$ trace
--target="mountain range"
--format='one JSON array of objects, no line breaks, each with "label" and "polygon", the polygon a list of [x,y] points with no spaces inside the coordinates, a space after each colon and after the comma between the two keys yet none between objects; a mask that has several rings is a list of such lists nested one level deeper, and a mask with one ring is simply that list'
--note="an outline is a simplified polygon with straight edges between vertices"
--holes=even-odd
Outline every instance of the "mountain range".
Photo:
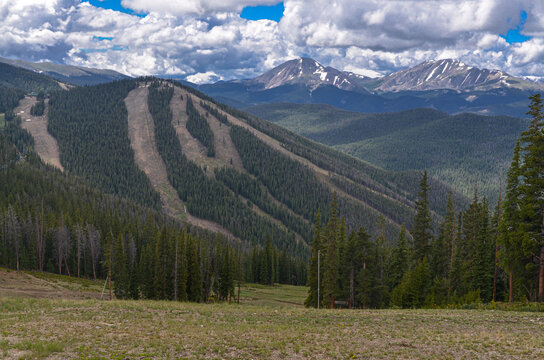
[{"label": "mountain range", "polygon": [[412,68],[396,72],[383,77],[371,78],[321,65],[316,61],[307,57],[288,61],[253,79],[222,81],[212,84],[190,85],[223,102],[240,109],[268,103],[319,103],[328,104],[346,110],[371,113],[393,112],[423,107],[432,108],[452,114],[463,112],[470,112],[495,115],[524,116],[528,103],[527,97],[542,88],[542,84],[514,77],[504,72],[497,70],[480,69],[466,65],[458,60],[449,59],[428,61]]}]

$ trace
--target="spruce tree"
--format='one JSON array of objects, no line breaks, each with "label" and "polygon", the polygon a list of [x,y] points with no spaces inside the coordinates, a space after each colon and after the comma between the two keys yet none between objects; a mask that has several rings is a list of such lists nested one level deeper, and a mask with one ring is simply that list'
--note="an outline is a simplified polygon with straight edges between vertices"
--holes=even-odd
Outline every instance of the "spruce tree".
[{"label": "spruce tree", "polygon": [[[317,298],[318,294],[318,252],[322,250],[322,234],[321,211],[322,210],[318,209],[315,220],[314,229],[314,235],[312,243],[312,255],[309,262],[308,271],[308,281],[307,285],[309,288],[307,297],[305,301],[305,307],[317,307],[317,303],[322,300]],[[322,289],[320,289],[320,298],[322,294]]]},{"label": "spruce tree", "polygon": [[128,267],[127,256],[125,248],[124,240],[121,234],[119,234],[115,242],[113,249],[112,279],[114,282],[114,291],[116,298],[120,299],[124,299],[130,297],[130,289]]},{"label": "spruce tree", "polygon": [[389,288],[394,289],[401,281],[408,268],[409,257],[407,243],[407,238],[406,229],[404,224],[402,224],[397,243],[393,250],[390,264],[389,275]]},{"label": "spruce tree", "polygon": [[521,226],[524,233],[522,246],[525,250],[526,255],[534,259],[533,267],[537,273],[538,285],[538,301],[544,302],[544,175],[544,127],[542,107],[542,99],[540,94],[536,94],[530,97],[530,109],[527,113],[532,119],[528,130],[522,133],[521,140],[523,144],[523,163],[521,169],[523,178],[521,207],[520,208],[522,221]]},{"label": "spruce tree", "polygon": [[326,230],[326,234],[324,246],[325,250],[323,278],[323,299],[324,305],[334,309],[334,307],[338,265],[337,242],[339,235],[340,226],[338,218],[338,211],[337,196],[334,192],[333,200],[330,207],[330,215]]},{"label": "spruce tree", "polygon": [[201,273],[200,258],[198,248],[197,240],[189,235],[187,243],[187,263],[188,269],[187,290],[188,300],[195,302],[200,302],[202,297],[202,286]]},{"label": "spruce tree", "polygon": [[155,253],[154,290],[154,295],[156,299],[163,300],[170,299],[173,295],[171,283],[172,284],[173,267],[171,266],[172,254],[170,243],[170,237],[165,227],[163,228],[156,242]]},{"label": "spruce tree", "polygon": [[520,223],[521,181],[521,165],[520,161],[521,145],[519,139],[514,149],[514,155],[509,169],[507,175],[507,183],[505,199],[503,205],[503,210],[499,241],[500,248],[499,253],[499,258],[501,265],[508,273],[509,302],[513,302],[514,298],[514,275],[516,277],[525,271],[523,261],[523,257],[521,243]]},{"label": "spruce tree", "polygon": [[432,219],[430,214],[428,193],[429,189],[427,172],[425,171],[421,180],[420,181],[420,189],[418,193],[418,199],[415,204],[415,208],[416,214],[414,220],[414,227],[411,233],[412,233],[414,245],[413,254],[413,259],[416,263],[428,255],[429,251],[429,247],[432,241],[433,236],[432,233]]}]

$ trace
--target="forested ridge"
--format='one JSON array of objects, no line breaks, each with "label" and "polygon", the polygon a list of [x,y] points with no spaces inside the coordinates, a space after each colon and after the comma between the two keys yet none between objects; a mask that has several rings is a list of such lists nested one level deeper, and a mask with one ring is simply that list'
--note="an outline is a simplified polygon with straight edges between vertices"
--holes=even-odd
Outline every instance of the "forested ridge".
[{"label": "forested ridge", "polygon": [[504,116],[491,116],[473,113],[463,113],[452,115],[430,108],[423,108],[379,114],[360,113],[348,111],[322,104],[266,104],[245,110],[313,140],[335,148],[388,170],[396,171],[417,170],[427,170],[430,175],[443,181],[470,198],[476,180],[481,193],[494,201],[497,200],[499,189],[499,172],[509,166],[506,160],[510,155],[517,135],[529,125],[527,119]]},{"label": "forested ridge", "polygon": [[60,85],[53,79],[48,76],[0,62],[0,87],[15,88],[23,91],[29,93],[33,92],[38,93],[39,91],[48,93],[61,89]]},{"label": "forested ridge", "polygon": [[128,134],[127,111],[123,100],[136,85],[135,81],[127,80],[91,87],[79,87],[69,91],[57,92],[51,95],[49,103],[49,117],[48,130],[58,141],[61,162],[65,169],[74,174],[82,177],[98,188],[110,193],[130,198],[143,204],[158,209],[160,205],[159,194],[154,191],[147,177],[136,165]]},{"label": "forested ridge", "polygon": [[153,82],[149,89],[149,110],[155,122],[155,138],[159,152],[166,166],[169,180],[172,185],[177,191],[181,200],[185,202],[190,213],[196,216],[213,220],[224,226],[236,236],[256,244],[264,244],[266,236],[270,236],[280,249],[289,249],[290,253],[299,256],[304,256],[306,251],[304,245],[296,241],[293,233],[289,234],[278,226],[267,219],[256,214],[238,197],[222,184],[207,176],[202,169],[188,159],[184,154],[172,123],[172,114],[169,106],[173,93],[173,86],[162,86],[157,82]]},{"label": "forested ridge", "polygon": [[32,137],[18,126],[19,118],[12,118],[0,134],[0,265],[19,270],[47,271],[77,277],[112,279],[116,298],[172,299],[194,301],[233,300],[235,284],[246,282],[304,284],[306,280],[306,266],[304,261],[292,258],[286,251],[280,251],[267,240],[262,247],[251,247],[246,243],[233,243],[220,236],[195,227],[190,228],[152,208],[148,208],[118,196],[107,194],[71,176],[43,164],[32,149]]},{"label": "forested ridge", "polygon": [[[400,223],[404,222],[409,224],[413,215],[413,203],[416,198],[416,190],[421,172],[411,171],[399,173],[390,172],[297,135],[269,122],[262,120],[243,112],[220,103],[192,88],[183,85],[177,84],[187,91],[203,99],[201,104],[206,111],[222,118],[222,122],[229,123],[225,113],[246,123],[255,129],[279,141],[281,145],[289,151],[305,159],[325,170],[329,171],[329,182],[351,196],[360,201],[339,197],[339,201],[345,212],[348,225],[353,224],[364,225],[370,233],[375,234],[382,214],[389,220],[385,231],[390,235],[397,235],[400,229]],[[445,214],[447,208],[442,200],[451,189],[444,184],[431,178],[430,206],[433,216],[434,225],[438,226],[439,218]],[[466,206],[470,202],[463,196],[454,191],[454,196],[459,206]],[[323,206],[327,207],[329,200],[325,200]],[[210,103],[216,106],[205,105]],[[367,205],[362,207],[361,202]]]}]

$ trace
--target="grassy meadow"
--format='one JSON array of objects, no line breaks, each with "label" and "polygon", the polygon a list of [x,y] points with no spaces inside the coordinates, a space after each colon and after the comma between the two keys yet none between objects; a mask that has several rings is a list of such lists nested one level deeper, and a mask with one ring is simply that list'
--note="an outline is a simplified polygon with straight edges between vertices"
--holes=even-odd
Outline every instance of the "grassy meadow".
[{"label": "grassy meadow", "polygon": [[[241,304],[201,304],[158,301],[101,301],[93,297],[68,299],[26,297],[24,293],[5,296],[6,283],[0,281],[0,358],[13,359],[47,358],[52,359],[258,359],[388,359],[392,358],[411,359],[544,359],[544,313],[533,312],[474,310],[326,310],[306,309],[301,305],[306,293],[305,287],[277,286],[271,288],[250,283],[241,289]],[[57,276],[34,277],[32,273],[21,274],[19,279],[32,278],[38,279],[37,284],[46,281],[64,291],[84,291],[98,296],[101,290],[97,283],[84,280],[65,280]],[[0,271],[0,279],[15,273]]]}]

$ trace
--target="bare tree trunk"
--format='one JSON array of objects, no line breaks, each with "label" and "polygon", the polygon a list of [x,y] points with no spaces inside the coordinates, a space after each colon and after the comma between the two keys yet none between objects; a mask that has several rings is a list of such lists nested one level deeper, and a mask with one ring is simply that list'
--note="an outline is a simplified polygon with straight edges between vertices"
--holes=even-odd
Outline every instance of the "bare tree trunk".
[{"label": "bare tree trunk", "polygon": [[544,245],[542,245],[540,249],[539,270],[539,294],[538,296],[539,302],[544,302]]},{"label": "bare tree trunk", "polygon": [[62,274],[62,261],[63,257],[62,255],[62,251],[60,247],[57,248],[58,265],[58,269],[59,275]]},{"label": "bare tree trunk", "polygon": [[509,303],[513,303],[514,294],[513,289],[513,274],[510,270],[509,277]]},{"label": "bare tree trunk", "polygon": [[71,275],[68,264],[68,263],[66,256],[64,260],[66,272],[68,276],[72,276]]}]

